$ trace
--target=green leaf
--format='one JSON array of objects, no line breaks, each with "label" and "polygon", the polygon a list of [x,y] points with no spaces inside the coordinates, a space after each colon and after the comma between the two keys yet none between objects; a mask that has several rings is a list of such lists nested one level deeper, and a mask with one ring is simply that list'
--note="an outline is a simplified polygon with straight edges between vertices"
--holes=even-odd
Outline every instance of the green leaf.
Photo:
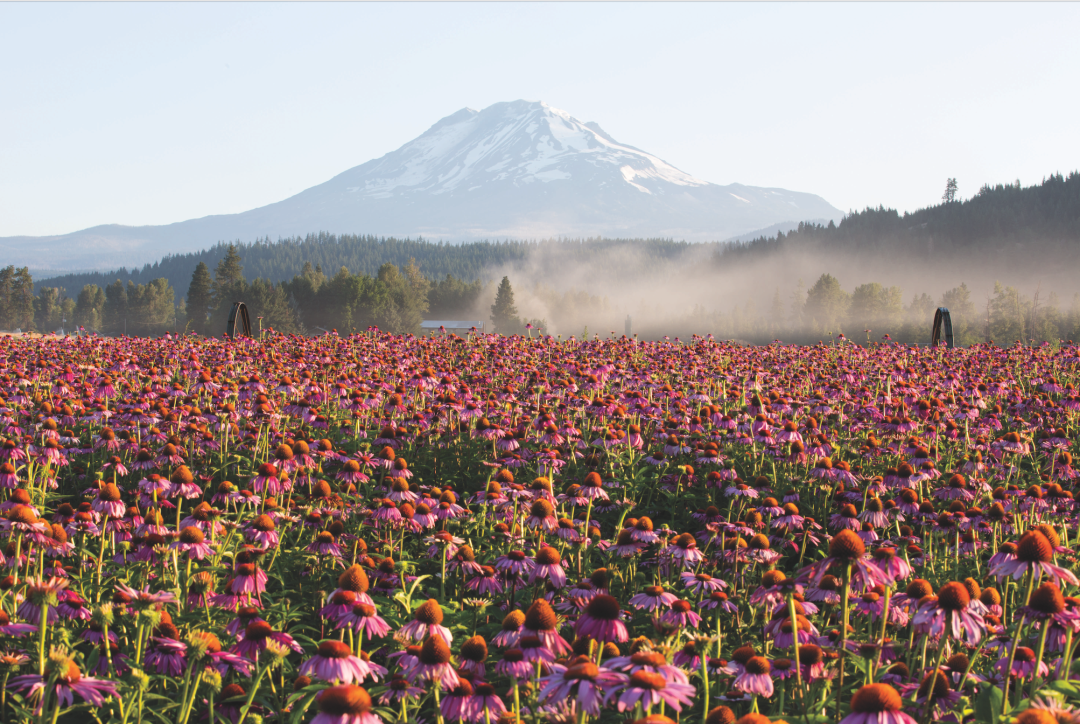
[{"label": "green leaf", "polygon": [[292,715],[290,720],[291,724],[298,724],[302,721],[307,710],[314,700],[318,692],[316,691],[305,696],[300,704],[293,707]]},{"label": "green leaf", "polygon": [[995,686],[988,686],[982,690],[976,699],[974,704],[976,719],[981,722],[988,722],[991,724],[997,724],[1002,712],[1003,702],[1003,694],[1002,690]]},{"label": "green leaf", "polygon": [[1080,690],[1070,682],[1063,680],[1056,680],[1048,684],[1047,683],[1047,688],[1060,693],[1071,698],[1080,698]]}]

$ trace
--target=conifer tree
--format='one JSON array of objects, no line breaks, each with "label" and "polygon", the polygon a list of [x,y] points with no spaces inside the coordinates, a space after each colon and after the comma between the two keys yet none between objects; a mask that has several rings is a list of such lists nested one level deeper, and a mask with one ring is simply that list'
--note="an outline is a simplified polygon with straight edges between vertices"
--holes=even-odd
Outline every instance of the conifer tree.
[{"label": "conifer tree", "polygon": [[498,288],[494,303],[491,307],[491,317],[494,327],[494,331],[503,334],[511,334],[517,331],[521,324],[515,304],[514,293],[508,277],[504,276]]},{"label": "conifer tree", "polygon": [[213,281],[207,265],[203,262],[199,262],[192,276],[187,295],[186,307],[189,326],[191,330],[200,334],[206,334],[208,319],[213,299],[212,294]]}]

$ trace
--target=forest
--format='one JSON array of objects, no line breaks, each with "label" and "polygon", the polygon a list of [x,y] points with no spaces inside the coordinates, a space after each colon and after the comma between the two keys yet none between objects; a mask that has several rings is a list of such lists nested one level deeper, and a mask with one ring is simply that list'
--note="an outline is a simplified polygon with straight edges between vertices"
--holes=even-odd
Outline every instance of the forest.
[{"label": "forest", "polygon": [[222,334],[233,301],[245,301],[257,326],[287,333],[349,332],[375,326],[390,332],[418,332],[421,319],[486,319],[503,333],[523,333],[529,328],[566,336],[621,334],[626,315],[633,315],[633,333],[644,339],[687,338],[696,334],[763,344],[776,339],[803,344],[832,339],[926,343],[935,308],[944,305],[952,311],[957,342],[1038,343],[1080,338],[1080,288],[1070,272],[1080,260],[1080,174],[1052,175],[1035,185],[985,185],[967,201],[948,195],[941,203],[909,214],[882,207],[849,213],[837,224],[803,223],[789,233],[740,242],[693,244],[666,239],[557,239],[460,244],[322,233],[272,242],[221,243],[199,254],[169,256],[142,269],[55,277],[34,282],[28,269],[0,268],[0,330],[82,330],[109,335],[156,335],[166,331]]}]

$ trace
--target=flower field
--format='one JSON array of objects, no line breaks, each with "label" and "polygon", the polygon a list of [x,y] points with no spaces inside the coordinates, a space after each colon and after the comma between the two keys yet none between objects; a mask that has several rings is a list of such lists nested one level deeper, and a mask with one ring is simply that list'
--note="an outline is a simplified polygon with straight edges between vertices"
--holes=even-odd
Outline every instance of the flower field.
[{"label": "flower field", "polygon": [[1071,451],[1080,405],[1075,347],[736,346],[698,337],[687,343],[509,337],[365,335],[250,339],[0,338],[0,669],[2,722],[313,722],[317,724],[627,722],[912,724],[932,721],[1040,724],[1072,721],[1080,700],[1080,598],[1074,549],[1078,536]]}]

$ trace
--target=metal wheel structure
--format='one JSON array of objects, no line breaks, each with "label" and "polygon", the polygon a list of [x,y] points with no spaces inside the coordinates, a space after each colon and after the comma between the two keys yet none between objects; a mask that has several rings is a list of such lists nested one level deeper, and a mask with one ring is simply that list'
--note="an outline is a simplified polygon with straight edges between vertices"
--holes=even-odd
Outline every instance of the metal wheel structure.
[{"label": "metal wheel structure", "polygon": [[936,312],[933,325],[931,346],[936,346],[943,344],[950,348],[954,347],[954,339],[950,313],[948,308],[944,307],[939,307]]},{"label": "metal wheel structure", "polygon": [[[235,302],[228,319],[226,333],[229,337],[234,338],[240,336],[252,337],[250,321],[247,309],[244,303],[240,302]],[[239,321],[239,329],[236,327]]]}]

